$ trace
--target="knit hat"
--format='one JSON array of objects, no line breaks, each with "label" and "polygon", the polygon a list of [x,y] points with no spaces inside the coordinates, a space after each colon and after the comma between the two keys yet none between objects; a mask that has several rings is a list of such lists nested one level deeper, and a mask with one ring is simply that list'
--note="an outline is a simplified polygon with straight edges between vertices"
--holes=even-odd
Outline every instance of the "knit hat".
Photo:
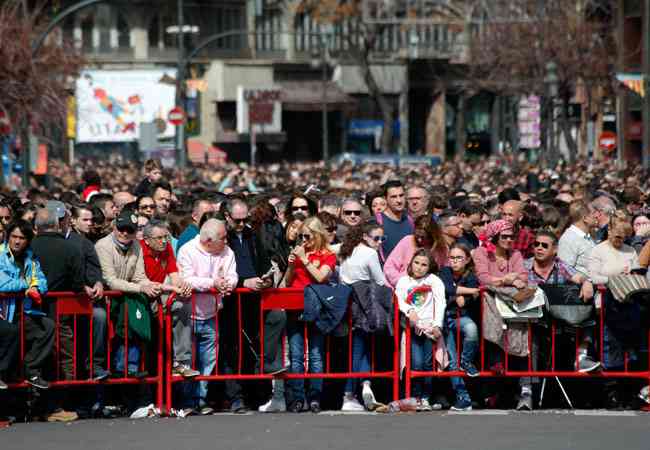
[{"label": "knit hat", "polygon": [[486,239],[490,240],[494,237],[505,231],[512,230],[514,226],[508,221],[503,219],[499,219],[488,223],[485,227],[484,232]]}]

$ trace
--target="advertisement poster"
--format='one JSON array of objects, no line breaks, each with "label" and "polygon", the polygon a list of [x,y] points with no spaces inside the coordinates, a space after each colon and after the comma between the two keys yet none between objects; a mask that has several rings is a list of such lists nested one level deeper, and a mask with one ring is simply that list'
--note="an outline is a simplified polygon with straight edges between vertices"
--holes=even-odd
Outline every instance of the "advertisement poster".
[{"label": "advertisement poster", "polygon": [[[123,142],[133,141],[139,138],[139,126],[141,122],[151,122],[157,119],[166,120],[168,112],[175,106],[175,86],[173,82],[176,75],[176,69],[158,69],[154,70],[87,70],[82,72],[76,84],[77,118],[77,143]],[[157,137],[161,139],[174,137],[175,127],[168,126],[162,134]]]}]

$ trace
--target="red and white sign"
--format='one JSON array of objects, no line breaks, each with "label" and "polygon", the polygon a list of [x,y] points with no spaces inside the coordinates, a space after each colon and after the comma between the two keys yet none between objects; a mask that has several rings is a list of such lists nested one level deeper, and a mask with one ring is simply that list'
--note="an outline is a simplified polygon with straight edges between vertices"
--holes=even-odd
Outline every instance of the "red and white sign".
[{"label": "red and white sign", "polygon": [[599,146],[600,148],[608,151],[612,151],[616,148],[617,144],[617,137],[615,133],[610,131],[603,131],[600,136],[598,140]]},{"label": "red and white sign", "polygon": [[168,115],[168,120],[172,125],[177,126],[183,124],[185,120],[185,114],[181,107],[176,107],[172,109],[171,109]]},{"label": "red and white sign", "polygon": [[9,135],[11,132],[11,124],[8,117],[4,111],[0,110],[0,136]]},{"label": "red and white sign", "polygon": [[273,86],[265,87],[247,88],[242,86],[238,86],[237,95],[237,129],[238,133],[249,133],[253,131],[257,133],[278,133],[282,131],[282,125],[281,121],[282,111],[282,93],[281,89]]}]

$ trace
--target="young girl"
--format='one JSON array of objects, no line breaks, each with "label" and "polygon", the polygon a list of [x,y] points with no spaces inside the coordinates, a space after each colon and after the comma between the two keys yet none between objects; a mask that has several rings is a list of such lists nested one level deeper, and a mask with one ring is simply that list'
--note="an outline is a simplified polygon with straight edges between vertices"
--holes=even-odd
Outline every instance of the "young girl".
[{"label": "young girl", "polygon": [[[478,308],[479,285],[478,280],[474,274],[473,265],[469,248],[460,244],[455,244],[450,249],[449,257],[450,267],[444,267],[440,272],[440,277],[444,284],[447,306],[445,316],[445,336],[450,362],[450,370],[459,370],[456,346],[457,329],[460,328],[460,334],[462,338],[462,353],[460,357],[460,368],[470,377],[478,376],[479,372],[474,363],[478,346],[478,329],[469,312]],[[451,409],[464,411],[472,409],[471,399],[462,377],[451,377],[451,383],[456,395],[456,401]],[[459,318],[457,323],[457,314]]]},{"label": "young girl", "polygon": [[[436,360],[444,367],[446,361],[442,331],[445,308],[445,290],[443,282],[434,273],[439,269],[429,250],[423,249],[418,249],[410,261],[406,275],[402,276],[397,283],[395,291],[399,304],[400,311],[409,319],[410,326],[414,329],[411,335],[411,369],[417,371],[433,371],[433,347],[435,341],[436,347]],[[413,379],[412,396],[418,399],[418,410],[427,411],[432,410],[429,400],[432,382],[431,377]]]}]

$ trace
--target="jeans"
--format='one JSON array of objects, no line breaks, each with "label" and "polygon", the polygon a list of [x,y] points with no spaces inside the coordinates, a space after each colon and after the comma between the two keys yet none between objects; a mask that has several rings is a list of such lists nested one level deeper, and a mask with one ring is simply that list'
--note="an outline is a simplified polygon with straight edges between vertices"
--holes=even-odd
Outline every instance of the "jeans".
[{"label": "jeans", "polygon": [[[304,373],[305,368],[304,353],[304,340],[303,335],[304,323],[296,320],[290,320],[287,326],[287,333],[289,342],[290,358],[290,373]],[[308,325],[309,354],[309,369],[310,373],[323,373],[323,360],[324,336],[317,327],[313,325]],[[288,385],[292,401],[305,400],[305,395],[304,380],[300,379],[288,380]],[[323,383],[323,379],[310,379],[310,389],[307,398],[310,401],[320,401]]]},{"label": "jeans", "polygon": [[[369,349],[370,351],[370,335],[362,330],[354,330],[352,337],[352,372],[368,372],[371,370]],[[345,387],[345,392],[355,392],[359,383],[359,378],[351,378],[347,380]]]},{"label": "jeans", "polygon": [[98,304],[93,305],[92,321],[93,321],[92,339],[93,351],[93,368],[94,376],[101,374],[106,370],[106,350],[107,328],[107,313],[105,304],[103,302]]},{"label": "jeans", "polygon": [[[433,366],[432,358],[433,356],[433,341],[425,335],[417,336],[412,329],[411,338],[411,369],[415,371],[433,371]],[[432,377],[418,377],[412,379],[412,391],[411,396],[418,398],[430,398],[432,387]]]},{"label": "jeans", "polygon": [[[127,355],[128,373],[132,374],[139,371],[140,355],[140,344],[133,336],[129,338],[128,344]],[[117,375],[123,374],[124,370],[124,360],[125,346],[123,341],[118,343],[115,352],[114,368]]]},{"label": "jeans", "polygon": [[[473,363],[476,356],[479,342],[478,333],[478,329],[474,321],[468,316],[461,316],[459,319],[460,332],[462,340],[462,352],[460,356],[460,368],[469,363]],[[449,355],[449,369],[453,371],[459,370],[456,344],[457,330],[457,324],[455,314],[446,316],[445,336],[447,348]],[[463,378],[459,377],[451,377],[450,381],[458,399],[470,400]]]},{"label": "jeans", "polygon": [[[194,337],[196,340],[196,369],[200,371],[202,375],[211,375],[215,369],[217,358],[218,345],[217,344],[217,333],[215,325],[215,318],[206,320],[194,320]],[[191,382],[192,402],[193,408],[201,408],[207,405],[208,381]]]},{"label": "jeans", "polygon": [[190,366],[192,357],[192,339],[191,316],[191,302],[174,301],[171,308],[173,341],[173,360]]}]

